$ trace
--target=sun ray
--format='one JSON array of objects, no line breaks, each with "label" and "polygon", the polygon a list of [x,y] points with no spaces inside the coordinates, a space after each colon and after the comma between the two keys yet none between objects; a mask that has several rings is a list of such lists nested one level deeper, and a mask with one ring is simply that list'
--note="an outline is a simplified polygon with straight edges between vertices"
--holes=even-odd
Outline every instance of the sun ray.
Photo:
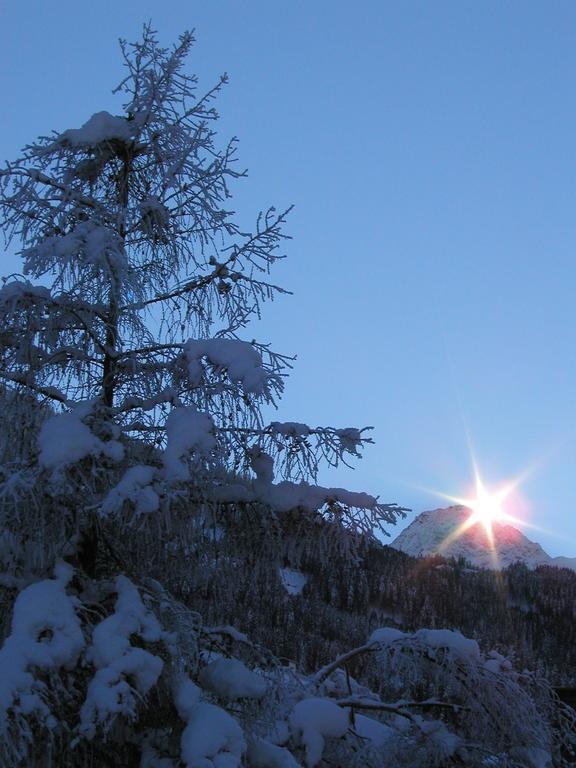
[{"label": "sun ray", "polygon": [[527,528],[550,536],[559,535],[554,532],[514,514],[510,510],[525,505],[517,493],[518,489],[543,461],[535,461],[513,479],[495,490],[489,490],[483,481],[479,466],[470,444],[469,446],[474,488],[474,493],[466,496],[458,496],[449,494],[430,487],[416,486],[419,490],[446,500],[452,504],[468,508],[471,512],[466,519],[445,537],[437,548],[437,553],[442,554],[455,541],[474,525],[481,524],[485,533],[487,548],[490,553],[495,569],[498,569],[498,552],[493,523],[508,524],[523,529]]},{"label": "sun ray", "polygon": [[441,554],[443,550],[446,550],[455,540],[459,538],[473,525],[478,521],[473,521],[473,515],[470,515],[465,521],[444,538],[438,547],[438,553]]},{"label": "sun ray", "polygon": [[488,550],[495,569],[499,568],[497,551],[493,523],[513,523],[517,525],[526,525],[524,521],[510,514],[505,510],[505,503],[514,492],[525,477],[525,473],[495,491],[489,491],[482,479],[475,457],[471,454],[472,465],[474,474],[475,494],[470,496],[462,497],[442,493],[438,495],[455,504],[468,508],[470,512],[469,516],[454,530],[447,535],[437,548],[440,554],[472,527],[476,525],[481,525],[484,531]]}]

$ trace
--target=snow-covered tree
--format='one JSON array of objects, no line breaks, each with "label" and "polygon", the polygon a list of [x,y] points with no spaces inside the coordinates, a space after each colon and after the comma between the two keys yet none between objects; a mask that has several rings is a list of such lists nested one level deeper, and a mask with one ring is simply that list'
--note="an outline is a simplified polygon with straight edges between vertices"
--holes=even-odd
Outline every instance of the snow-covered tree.
[{"label": "snow-covered tree", "polygon": [[[0,290],[0,374],[3,406],[0,481],[0,578],[3,646],[0,650],[0,764],[10,766],[128,765],[200,768],[319,765],[327,748],[332,765],[387,765],[381,749],[385,732],[394,731],[399,761],[413,743],[420,750],[422,766],[452,759],[461,740],[437,717],[413,716],[412,709],[443,711],[444,703],[414,701],[386,706],[381,695],[350,686],[348,700],[338,689],[342,659],[313,678],[285,672],[267,649],[260,648],[231,626],[206,627],[183,586],[222,528],[250,548],[252,527],[297,538],[302,525],[330,525],[336,544],[347,548],[392,522],[403,510],[367,494],[316,485],[321,461],[334,466],[356,457],[370,440],[365,430],[311,426],[264,419],[280,397],[291,359],[252,339],[250,326],[266,301],[283,292],[268,276],[283,244],[285,215],[270,208],[258,216],[253,231],[245,231],[227,208],[231,182],[244,175],[235,164],[235,141],[219,147],[212,127],[217,116],[212,103],[226,78],[201,97],[184,66],[193,38],[186,33],[172,50],[162,49],[148,26],[140,43],[121,46],[127,75],[115,91],[123,98],[122,113],[97,112],[80,127],[39,139],[0,172],[0,207],[6,240],[21,243],[22,273],[8,277]],[[552,732],[544,725],[527,748],[551,752]],[[362,707],[376,713],[374,718],[353,714]],[[375,651],[383,645],[377,637],[364,650]],[[409,721],[410,729],[398,726],[397,717]],[[414,653],[416,670],[424,654]]]},{"label": "snow-covered tree", "polygon": [[[226,208],[230,182],[243,175],[235,165],[235,141],[218,148],[212,126],[217,116],[211,103],[226,80],[225,76],[204,96],[197,96],[195,79],[183,71],[193,37],[187,33],[173,50],[161,49],[148,27],[140,44],[121,44],[127,75],[116,90],[124,99],[122,116],[98,111],[81,127],[43,138],[25,148],[23,156],[0,172],[4,233],[22,244],[23,275],[11,276],[0,290],[1,377],[6,385],[53,405],[55,413],[42,429],[35,466],[45,472],[46,484],[61,489],[64,477],[83,490],[85,504],[75,510],[74,531],[91,529],[93,521],[120,514],[171,516],[182,488],[199,503],[218,504],[258,503],[281,512],[297,508],[329,515],[354,532],[366,533],[393,521],[398,510],[367,495],[313,486],[321,457],[334,465],[356,455],[369,440],[365,430],[317,428],[294,422],[263,422],[262,406],[276,405],[291,361],[250,337],[249,322],[260,315],[262,304],[283,291],[269,280],[270,269],[280,255],[285,215],[271,208],[258,216],[254,231],[245,232]],[[56,530],[46,555],[48,565],[62,541]],[[84,460],[85,477],[76,467]],[[49,547],[43,530],[41,547]],[[109,479],[121,475],[113,488]]]}]

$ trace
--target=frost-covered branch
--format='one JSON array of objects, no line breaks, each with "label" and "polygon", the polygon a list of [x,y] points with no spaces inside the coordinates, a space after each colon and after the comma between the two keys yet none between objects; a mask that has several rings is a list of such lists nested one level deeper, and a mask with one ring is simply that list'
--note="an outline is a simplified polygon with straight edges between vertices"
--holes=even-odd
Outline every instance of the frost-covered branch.
[{"label": "frost-covered branch", "polygon": [[42,396],[58,402],[62,404],[67,404],[68,400],[64,393],[60,392],[56,388],[48,386],[43,386],[36,383],[24,374],[13,373],[0,371],[0,378],[7,381],[23,386],[32,391]]},{"label": "frost-covered branch", "polygon": [[470,711],[469,707],[463,706],[452,702],[435,700],[411,701],[401,700],[395,703],[394,702],[388,703],[371,699],[365,699],[357,697],[350,697],[335,700],[338,706],[356,709],[362,709],[375,712],[379,711],[392,713],[408,719],[414,720],[414,716],[406,710],[415,709],[422,709],[424,710],[432,708],[445,709],[457,712]]},{"label": "frost-covered branch", "polygon": [[376,652],[380,647],[375,643],[368,643],[348,651],[318,671],[314,676],[313,680],[315,685],[318,686],[322,684],[335,670],[343,666],[349,661],[357,656]]},{"label": "frost-covered branch", "polygon": [[255,286],[261,286],[271,291],[282,293],[290,293],[278,286],[255,280],[250,276],[237,271],[237,265],[245,256],[248,261],[259,269],[264,269],[257,263],[256,258],[262,259],[267,264],[270,260],[270,251],[282,236],[279,228],[285,221],[292,207],[270,220],[266,219],[266,225],[240,246],[233,246],[230,254],[221,264],[211,257],[210,263],[215,267],[209,274],[196,277],[157,295],[131,305],[126,305],[123,310],[136,309],[140,310],[151,305],[175,300],[211,285],[217,281],[220,291],[227,292],[233,283],[244,280]]},{"label": "frost-covered branch", "polygon": [[6,169],[0,169],[0,178],[3,177],[9,179],[13,177],[24,176],[32,181],[55,189],[65,194],[67,200],[72,200],[77,203],[92,209],[99,209],[98,203],[91,198],[79,195],[67,185],[48,176],[39,169],[33,168],[14,167],[9,164]]}]

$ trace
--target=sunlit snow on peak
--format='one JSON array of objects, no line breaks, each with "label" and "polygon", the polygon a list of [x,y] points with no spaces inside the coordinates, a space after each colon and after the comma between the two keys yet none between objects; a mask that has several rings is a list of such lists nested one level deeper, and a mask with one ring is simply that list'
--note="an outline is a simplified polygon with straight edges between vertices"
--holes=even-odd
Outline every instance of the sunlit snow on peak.
[{"label": "sunlit snow on peak", "polygon": [[454,541],[458,539],[473,526],[482,525],[485,533],[487,549],[490,551],[494,568],[498,568],[498,559],[494,536],[494,523],[513,523],[522,525],[526,522],[511,514],[509,510],[511,499],[520,482],[520,478],[501,486],[496,490],[490,490],[485,484],[476,466],[475,467],[475,484],[474,493],[466,497],[451,496],[446,494],[440,494],[454,503],[467,508],[471,511],[470,515],[442,541],[438,550],[441,555]]}]

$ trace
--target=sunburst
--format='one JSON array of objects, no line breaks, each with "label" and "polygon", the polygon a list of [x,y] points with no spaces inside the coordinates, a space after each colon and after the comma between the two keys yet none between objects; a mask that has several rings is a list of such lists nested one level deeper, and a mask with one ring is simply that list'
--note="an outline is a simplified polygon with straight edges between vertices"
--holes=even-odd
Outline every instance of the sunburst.
[{"label": "sunburst", "polygon": [[490,487],[483,481],[474,453],[470,447],[470,456],[474,480],[473,492],[466,496],[457,496],[429,488],[419,486],[420,490],[447,500],[453,505],[459,505],[470,510],[464,521],[449,533],[435,549],[438,554],[444,554],[450,545],[473,526],[481,526],[484,532],[488,551],[492,554],[493,566],[498,571],[498,549],[496,545],[494,530],[494,524],[508,523],[519,529],[530,529],[549,536],[555,535],[553,531],[535,524],[527,519],[530,506],[519,489],[538,468],[544,459],[534,462],[512,480]]},{"label": "sunburst", "polygon": [[493,524],[503,522],[514,522],[519,523],[520,521],[509,514],[505,510],[505,503],[517,486],[516,482],[510,483],[493,492],[486,487],[478,472],[476,472],[475,483],[475,489],[476,493],[474,497],[452,497],[453,501],[472,510],[466,521],[448,538],[457,538],[474,525],[481,524],[484,529],[491,548],[494,549],[494,535]]},{"label": "sunburst", "polygon": [[506,508],[506,503],[517,488],[520,482],[519,478],[499,487],[495,490],[490,490],[485,484],[477,468],[475,466],[475,495],[463,497],[439,494],[453,503],[466,507],[471,511],[470,515],[442,541],[438,549],[439,553],[446,550],[450,545],[472,527],[480,524],[484,529],[488,546],[494,561],[495,567],[497,567],[497,556],[494,535],[494,523],[512,523],[525,526],[525,522],[510,514]]}]

